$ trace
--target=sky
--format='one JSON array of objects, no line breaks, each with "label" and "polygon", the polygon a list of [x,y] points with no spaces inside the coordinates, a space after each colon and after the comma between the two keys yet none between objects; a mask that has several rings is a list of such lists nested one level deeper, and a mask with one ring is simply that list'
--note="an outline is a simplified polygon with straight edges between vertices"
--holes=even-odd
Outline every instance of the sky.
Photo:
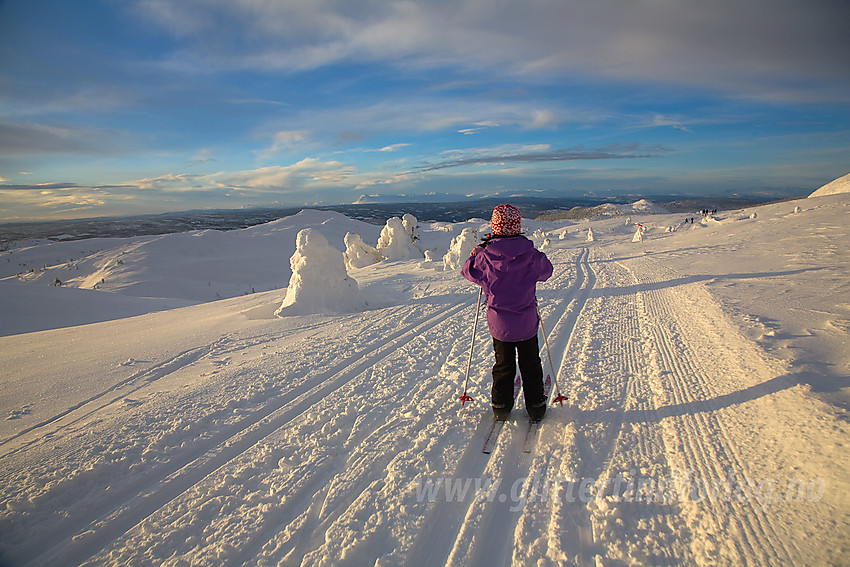
[{"label": "sky", "polygon": [[129,0],[0,0],[0,222],[124,215],[188,210],[351,203],[361,201],[446,201],[497,195],[563,197],[629,195],[803,195],[850,171],[850,2],[843,0]]}]

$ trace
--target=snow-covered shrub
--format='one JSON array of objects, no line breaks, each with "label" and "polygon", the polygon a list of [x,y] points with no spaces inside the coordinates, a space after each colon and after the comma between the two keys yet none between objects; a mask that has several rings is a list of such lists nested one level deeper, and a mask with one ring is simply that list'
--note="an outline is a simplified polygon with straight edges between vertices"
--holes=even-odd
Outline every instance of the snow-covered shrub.
[{"label": "snow-covered shrub", "polygon": [[449,250],[443,257],[443,265],[445,270],[457,270],[461,269],[472,251],[480,242],[478,231],[470,228],[464,228],[461,233],[452,239]]},{"label": "snow-covered shrub", "polygon": [[639,224],[635,233],[633,237],[632,242],[642,242],[644,239],[643,229]]},{"label": "snow-covered shrub", "polygon": [[356,281],[347,275],[342,253],[330,245],[325,237],[317,229],[307,228],[298,233],[296,241],[296,250],[290,259],[292,273],[286,295],[279,309],[274,313],[278,316],[295,315],[315,313],[340,313],[361,311],[367,307]]},{"label": "snow-covered shrub", "polygon": [[344,254],[345,264],[348,269],[361,268],[380,262],[382,258],[381,252],[364,242],[359,234],[348,232],[344,238],[346,249]]},{"label": "snow-covered shrub", "polygon": [[377,245],[377,249],[382,253],[383,257],[391,260],[396,259],[401,259],[422,258],[423,254],[415,244],[410,234],[401,219],[397,217],[388,218],[386,225],[382,230]]}]

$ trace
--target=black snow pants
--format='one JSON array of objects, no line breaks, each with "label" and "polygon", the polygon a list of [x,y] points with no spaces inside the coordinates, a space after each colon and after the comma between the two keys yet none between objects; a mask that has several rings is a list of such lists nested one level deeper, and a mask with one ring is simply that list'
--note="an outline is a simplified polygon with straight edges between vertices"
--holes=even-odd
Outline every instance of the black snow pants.
[{"label": "black snow pants", "polygon": [[539,350],[538,339],[536,335],[530,339],[519,342],[504,342],[494,338],[495,364],[493,368],[493,382],[491,394],[493,409],[506,410],[512,409],[514,404],[513,393],[513,388],[517,367],[517,357],[519,362],[519,369],[521,374],[526,407],[529,410],[545,407],[546,403],[543,381],[543,373]]}]

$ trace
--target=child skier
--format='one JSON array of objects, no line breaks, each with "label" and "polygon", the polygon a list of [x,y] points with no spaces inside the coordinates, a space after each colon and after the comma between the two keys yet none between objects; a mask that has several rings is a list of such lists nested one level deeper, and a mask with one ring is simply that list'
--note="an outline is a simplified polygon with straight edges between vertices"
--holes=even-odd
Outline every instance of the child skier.
[{"label": "child skier", "polygon": [[486,298],[488,324],[493,340],[495,355],[491,401],[496,420],[506,420],[514,406],[513,387],[518,358],[527,412],[532,421],[539,421],[545,413],[547,402],[544,391],[542,365],[540,360],[537,333],[539,318],[536,306],[536,283],[547,280],[552,274],[553,266],[545,254],[537,250],[532,242],[521,234],[521,213],[516,207],[506,204],[495,207],[491,218],[492,233],[473,251],[462,269],[463,277],[482,287]]}]

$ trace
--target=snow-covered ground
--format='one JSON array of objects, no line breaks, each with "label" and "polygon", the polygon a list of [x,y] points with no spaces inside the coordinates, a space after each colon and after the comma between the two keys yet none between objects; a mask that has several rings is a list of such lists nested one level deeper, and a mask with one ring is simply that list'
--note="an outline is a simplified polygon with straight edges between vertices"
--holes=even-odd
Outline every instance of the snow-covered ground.
[{"label": "snow-covered ground", "polygon": [[[570,401],[550,408],[532,453],[521,452],[526,416],[517,409],[490,456],[480,452],[489,422],[488,395],[492,351],[486,328],[480,326],[471,362],[470,389],[474,402],[461,409],[458,400],[467,366],[477,288],[437,261],[464,228],[487,230],[484,222],[420,224],[418,244],[432,259],[398,259],[349,270],[370,306],[353,313],[274,316],[286,294],[298,231],[312,227],[342,252],[348,231],[374,246],[382,229],[332,213],[310,211],[246,230],[41,244],[13,249],[0,255],[0,393],[0,562],[12,565],[745,565],[847,565],[850,561],[850,500],[847,393],[850,382],[850,193],[719,213],[687,224],[683,215],[641,214],[596,221],[525,222],[556,266],[554,276],[537,290],[559,388]],[[637,222],[645,227],[643,241],[632,242]]]}]

